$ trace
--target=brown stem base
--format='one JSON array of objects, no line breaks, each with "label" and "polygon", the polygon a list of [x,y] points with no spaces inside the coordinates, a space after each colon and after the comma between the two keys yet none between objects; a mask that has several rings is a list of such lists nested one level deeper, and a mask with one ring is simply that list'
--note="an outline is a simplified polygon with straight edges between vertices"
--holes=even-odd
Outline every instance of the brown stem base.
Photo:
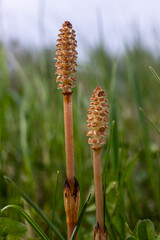
[{"label": "brown stem base", "polygon": [[[67,229],[68,235],[67,233],[68,237],[68,240],[70,239],[76,224],[73,222],[74,223],[69,222],[68,224],[67,222]],[[77,240],[77,235],[76,238]]]},{"label": "brown stem base", "polygon": [[73,181],[66,179],[66,181],[64,187],[64,201],[66,216],[68,232],[68,240],[69,240],[72,234],[73,230],[76,225],[78,219],[78,215],[80,202],[80,188],[78,183],[76,179],[75,177]]},{"label": "brown stem base", "polygon": [[109,237],[107,228],[105,226],[105,231],[102,231],[100,228],[99,224],[97,223],[96,227],[95,225],[94,234],[94,238],[92,239],[97,240],[109,240]]}]

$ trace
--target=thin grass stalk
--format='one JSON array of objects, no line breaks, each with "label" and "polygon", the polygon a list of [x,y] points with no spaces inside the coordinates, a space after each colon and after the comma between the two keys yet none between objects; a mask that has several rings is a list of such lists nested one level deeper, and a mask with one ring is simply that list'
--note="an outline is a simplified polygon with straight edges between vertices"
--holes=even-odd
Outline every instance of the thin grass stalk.
[{"label": "thin grass stalk", "polygon": [[77,52],[75,49],[77,45],[77,41],[75,39],[75,32],[72,28],[71,22],[65,21],[60,30],[59,39],[57,40],[58,44],[57,45],[58,49],[56,51],[57,56],[56,57],[57,61],[55,65],[57,67],[56,74],[58,74],[56,81],[59,82],[58,88],[63,90],[62,95],[63,93],[64,105],[64,118],[65,140],[66,162],[66,181],[64,187],[64,202],[67,222],[68,240],[70,239],[73,231],[77,223],[78,219],[78,215],[80,200],[80,192],[79,185],[75,177],[74,162],[74,151],[73,128],[72,103],[72,89],[74,86],[74,82],[76,81],[76,77],[74,75],[76,71],[76,66]]}]

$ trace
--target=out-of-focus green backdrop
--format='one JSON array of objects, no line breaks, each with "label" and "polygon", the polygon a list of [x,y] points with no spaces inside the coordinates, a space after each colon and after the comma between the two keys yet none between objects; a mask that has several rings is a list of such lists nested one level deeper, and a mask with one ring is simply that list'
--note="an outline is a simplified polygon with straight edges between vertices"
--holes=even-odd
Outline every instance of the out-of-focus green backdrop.
[{"label": "out-of-focus green backdrop", "polygon": [[[96,86],[100,86],[106,91],[110,107],[110,123],[108,131],[107,144],[103,147],[102,158],[103,180],[105,196],[106,225],[109,231],[111,240],[125,240],[132,232],[138,219],[149,219],[154,223],[156,235],[160,233],[160,159],[159,155],[160,137],[160,131],[154,124],[160,127],[160,85],[153,73],[149,68],[150,64],[160,75],[160,59],[159,46],[147,45],[147,35],[139,37],[135,27],[134,31],[135,40],[128,42],[130,32],[126,32],[126,41],[123,46],[123,51],[113,52],[114,40],[112,48],[106,48],[105,39],[107,26],[98,10],[97,15],[97,29],[94,33],[94,37],[99,39],[99,44],[88,43],[81,32],[81,23],[75,24],[77,36],[81,41],[78,51],[81,57],[77,71],[77,82],[73,92],[74,147],[75,157],[76,177],[80,185],[81,193],[81,211],[89,190],[93,187],[92,151],[87,143],[86,128],[87,111],[92,93]],[[66,222],[63,201],[63,188],[65,181],[65,152],[63,110],[63,96],[57,88],[54,63],[56,41],[52,42],[53,47],[45,45],[39,48],[22,46],[22,42],[13,41],[9,45],[10,40],[4,41],[2,33],[0,47],[0,209],[9,204],[17,204],[26,210],[36,221],[49,236],[50,228],[22,198],[15,189],[4,180],[5,175],[9,176],[45,213],[49,219],[51,219],[57,174],[59,169],[59,179],[54,223],[64,237],[66,237]],[[96,223],[94,193],[93,193],[83,221],[79,231],[79,240],[93,239],[93,230]],[[42,42],[44,32],[41,14],[43,15],[43,1],[40,1],[39,18],[39,31]],[[26,223],[23,218],[14,210],[9,210],[2,215]],[[38,239],[36,234],[27,223],[28,230],[23,239]],[[110,38],[108,33],[107,41],[111,44],[114,38]],[[28,37],[23,25],[23,36]],[[60,20],[55,13],[57,23],[56,28]],[[94,32],[85,30],[88,35]],[[82,20],[83,30],[86,26]],[[57,238],[53,232],[53,240]],[[113,13],[112,21],[116,19]],[[153,30],[156,30],[158,25],[155,25]],[[64,21],[67,16],[65,11]],[[53,34],[58,36],[58,31]],[[155,42],[158,42],[158,34]],[[8,28],[12,34],[12,29]],[[84,46],[82,55],[82,45]],[[113,119],[115,123],[113,129]],[[6,238],[12,240],[16,238]]]},{"label": "out-of-focus green backdrop", "polygon": [[[148,64],[152,65],[158,72],[160,66],[159,57],[154,57],[152,53],[139,44],[135,44],[131,49],[127,48],[125,54],[116,59],[111,56],[101,46],[90,52],[89,60],[79,65],[78,69],[76,86],[73,95],[74,142],[76,169],[76,176],[80,184],[81,192],[81,208],[93,181],[92,158],[92,152],[87,142],[86,131],[86,116],[90,98],[95,87],[99,85],[107,92],[110,108],[110,122],[115,119],[115,123],[109,156],[107,154],[108,140],[103,150],[102,157],[103,167],[108,161],[106,175],[106,200],[109,213],[114,224],[124,240],[129,231],[125,224],[124,215],[128,220],[129,227],[133,229],[138,219],[150,218],[154,223],[158,233],[159,229],[160,203],[159,198],[160,194],[159,173],[159,135],[138,107],[143,108],[147,115],[158,125],[160,113],[159,103],[160,99],[160,86],[149,69]],[[52,203],[54,196],[56,173],[58,169],[60,173],[57,197],[55,223],[60,230],[62,234],[66,235],[66,227],[63,203],[63,187],[65,180],[65,160],[63,114],[63,96],[57,88],[54,63],[54,49],[39,51],[35,57],[31,52],[23,50],[17,56],[11,51],[7,51],[1,43],[0,50],[0,168],[0,207],[13,203],[19,204],[24,207],[48,233],[48,229],[29,206],[19,196],[3,179],[4,174],[13,179],[39,206],[51,218]],[[80,230],[81,239],[92,238],[92,231],[95,224],[95,210],[94,199],[93,197]],[[15,219],[21,219],[11,209],[7,215]],[[34,236],[31,230],[28,236]]]}]

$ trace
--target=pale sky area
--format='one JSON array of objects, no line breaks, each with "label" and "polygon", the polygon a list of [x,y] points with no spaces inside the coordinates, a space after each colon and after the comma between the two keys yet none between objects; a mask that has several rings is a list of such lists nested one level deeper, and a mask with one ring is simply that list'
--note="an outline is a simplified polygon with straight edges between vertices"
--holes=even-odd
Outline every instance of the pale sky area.
[{"label": "pale sky area", "polygon": [[141,41],[147,48],[160,50],[160,44],[159,40],[160,36],[160,0],[89,0],[6,0],[0,0],[0,36],[3,41],[7,43],[11,40],[18,40],[23,46],[31,46],[37,48],[44,45],[49,46],[54,46],[56,42],[58,31],[65,20],[69,20],[76,31],[80,58],[83,58],[88,51],[101,42],[114,54],[120,53],[123,51],[125,42],[131,43],[137,34],[141,36]]}]

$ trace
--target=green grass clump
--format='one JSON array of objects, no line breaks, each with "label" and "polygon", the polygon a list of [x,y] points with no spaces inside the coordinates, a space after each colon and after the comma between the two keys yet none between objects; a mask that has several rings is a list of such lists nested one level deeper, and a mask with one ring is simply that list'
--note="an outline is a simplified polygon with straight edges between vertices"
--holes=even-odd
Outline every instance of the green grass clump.
[{"label": "green grass clump", "polygon": [[[132,235],[129,239],[137,239],[148,225],[156,235],[160,232],[160,196],[159,135],[147,119],[144,113],[139,110],[140,106],[155,125],[160,126],[159,120],[160,112],[159,104],[160,98],[160,88],[148,66],[152,65],[157,72],[160,68],[160,56],[156,57],[140,45],[136,45],[131,49],[126,49],[125,53],[115,59],[100,47],[91,52],[89,61],[79,63],[78,82],[73,94],[73,109],[76,175],[81,188],[81,211],[89,190],[93,184],[93,177],[91,152],[88,147],[86,135],[86,111],[92,93],[96,85],[101,86],[107,91],[111,108],[110,113],[110,130],[113,124],[112,137],[104,147],[102,154],[102,163],[104,167],[103,180],[105,192],[105,215],[106,225],[109,231],[111,240],[123,240]],[[54,55],[49,50],[31,53],[24,50],[17,55],[12,51],[8,52],[1,43],[0,48],[1,53],[0,58],[0,209],[9,204],[22,206],[43,230],[48,237],[53,235],[53,239],[57,239],[57,235],[29,204],[21,198],[19,192],[5,182],[3,176],[7,175],[36,203],[50,221],[54,218],[54,224],[62,236],[66,237],[65,215],[63,203],[63,185],[65,177],[65,159],[62,97],[57,91],[57,85],[55,80]],[[93,194],[79,231],[79,239],[92,239],[93,228],[95,223],[95,203]],[[56,195],[56,203],[55,212],[51,213],[55,194],[55,186],[57,178],[57,170],[60,170],[58,188]],[[151,222],[138,222],[140,233],[134,228],[138,219],[150,219],[154,224],[156,231],[154,230]],[[22,220],[20,216],[15,214],[15,210],[11,209],[8,213],[9,217],[17,221]],[[27,224],[28,231],[25,235],[25,239],[37,237]]]}]

